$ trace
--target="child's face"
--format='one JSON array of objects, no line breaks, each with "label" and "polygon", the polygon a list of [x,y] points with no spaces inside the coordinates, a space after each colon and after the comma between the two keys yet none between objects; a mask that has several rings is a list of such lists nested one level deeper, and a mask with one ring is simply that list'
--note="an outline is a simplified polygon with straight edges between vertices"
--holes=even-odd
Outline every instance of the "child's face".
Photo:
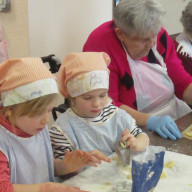
[{"label": "child's face", "polygon": [[37,134],[44,129],[48,122],[49,122],[51,113],[54,106],[55,106],[56,100],[54,100],[49,104],[48,104],[44,112],[36,115],[32,117],[27,116],[29,115],[24,115],[19,117],[14,120],[14,125],[16,126],[26,133],[30,135],[35,135]]},{"label": "child's face", "polygon": [[106,89],[97,89],[95,90],[94,90],[79,96],[74,99],[74,107],[72,104],[72,109],[80,116],[85,118],[90,117],[94,117],[98,116],[101,111],[106,105],[108,101],[108,90]]}]

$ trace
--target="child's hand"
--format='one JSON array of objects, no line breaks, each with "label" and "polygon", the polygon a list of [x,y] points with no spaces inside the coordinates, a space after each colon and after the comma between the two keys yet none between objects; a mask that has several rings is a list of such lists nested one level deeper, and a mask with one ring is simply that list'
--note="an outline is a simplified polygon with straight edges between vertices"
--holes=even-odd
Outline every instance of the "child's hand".
[{"label": "child's hand", "polygon": [[129,130],[127,129],[123,131],[122,135],[121,142],[125,142],[126,140],[126,147],[130,147],[130,150],[135,151],[136,151],[138,146],[138,142],[134,135],[130,134]]},{"label": "child's hand", "polygon": [[62,161],[65,171],[66,169],[66,174],[75,172],[80,170],[90,161],[91,157],[92,156],[88,153],[84,151],[78,150],[73,151],[71,152],[67,150],[64,157],[63,157]]},{"label": "child's hand", "polygon": [[111,159],[109,158],[101,152],[97,150],[94,150],[90,152],[91,158],[90,162],[87,164],[94,167],[97,167],[97,164],[101,164],[101,161],[111,162]]}]

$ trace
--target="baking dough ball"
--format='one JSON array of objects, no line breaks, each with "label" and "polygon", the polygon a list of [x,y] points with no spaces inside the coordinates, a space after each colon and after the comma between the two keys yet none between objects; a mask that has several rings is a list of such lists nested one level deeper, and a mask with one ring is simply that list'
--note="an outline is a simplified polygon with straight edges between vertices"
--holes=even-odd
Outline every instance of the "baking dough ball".
[{"label": "baking dough ball", "polygon": [[186,135],[190,137],[192,137],[192,131],[188,132],[185,132],[185,136]]},{"label": "baking dough ball", "polygon": [[112,183],[108,182],[107,182],[103,185],[108,186],[112,185]]},{"label": "baking dough ball", "polygon": [[164,171],[162,171],[160,178],[161,179],[166,178],[166,175]]},{"label": "baking dough ball", "polygon": [[165,169],[166,168],[170,168],[174,167],[174,161],[169,161],[168,163],[164,164]]}]

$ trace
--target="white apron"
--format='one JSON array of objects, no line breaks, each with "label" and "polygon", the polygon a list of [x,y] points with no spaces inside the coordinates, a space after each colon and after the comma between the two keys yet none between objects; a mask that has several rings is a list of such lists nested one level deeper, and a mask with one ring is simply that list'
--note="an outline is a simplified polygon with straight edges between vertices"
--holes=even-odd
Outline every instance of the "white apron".
[{"label": "white apron", "polygon": [[157,51],[155,46],[152,50],[155,56],[161,65],[148,63],[140,60],[133,60],[127,53],[127,57],[131,71],[134,83],[134,87],[136,95],[137,107],[138,111],[146,113],[149,113],[153,115],[160,115],[158,116],[169,115],[175,120],[181,117],[190,112],[191,112],[191,108],[184,102],[176,97],[174,93],[174,86],[172,82],[167,73],[167,69],[163,59],[161,55]]}]

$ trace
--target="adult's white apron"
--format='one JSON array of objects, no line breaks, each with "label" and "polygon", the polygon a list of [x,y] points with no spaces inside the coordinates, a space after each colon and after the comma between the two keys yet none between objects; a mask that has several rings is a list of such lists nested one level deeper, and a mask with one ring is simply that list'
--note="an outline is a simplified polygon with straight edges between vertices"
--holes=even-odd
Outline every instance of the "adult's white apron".
[{"label": "adult's white apron", "polygon": [[167,73],[167,69],[163,59],[156,49],[156,46],[152,49],[155,56],[161,65],[154,63],[153,64],[139,60],[133,60],[127,53],[127,57],[131,71],[134,83],[134,87],[136,95],[137,107],[138,111],[146,113],[149,113],[153,115],[161,115],[159,116],[167,115],[171,116],[175,120],[181,117],[190,112],[191,112],[191,108],[184,102],[176,97],[174,93],[174,86],[172,82]]}]

